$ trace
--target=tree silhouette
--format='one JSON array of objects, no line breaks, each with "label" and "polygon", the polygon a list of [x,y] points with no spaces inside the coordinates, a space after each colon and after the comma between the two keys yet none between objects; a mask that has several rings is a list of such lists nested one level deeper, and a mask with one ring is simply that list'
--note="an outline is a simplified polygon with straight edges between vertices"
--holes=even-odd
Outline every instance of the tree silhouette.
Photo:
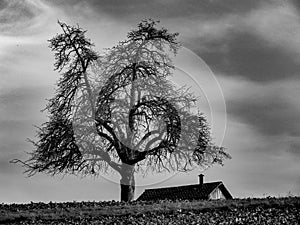
[{"label": "tree silhouette", "polygon": [[[80,27],[70,26],[62,22],[58,22],[63,32],[50,40],[50,47],[55,54],[55,67],[62,75],[57,85],[55,96],[51,99],[46,107],[49,113],[49,121],[38,128],[37,141],[31,141],[35,147],[28,160],[22,163],[26,168],[25,172],[30,176],[42,171],[53,175],[60,173],[67,173],[89,175],[97,175],[102,172],[107,172],[110,167],[121,175],[121,201],[133,201],[135,185],[134,172],[188,171],[198,166],[204,167],[217,163],[222,164],[223,160],[230,157],[222,147],[215,146],[211,141],[210,132],[206,119],[198,110],[195,103],[196,97],[185,88],[175,88],[170,79],[174,68],[169,54],[176,54],[180,46],[176,39],[178,33],[169,33],[167,29],[157,27],[157,22],[150,19],[139,23],[138,28],[129,32],[126,39],[100,56],[92,49],[93,45],[90,40],[85,37],[85,32]],[[13,162],[21,162],[19,159]]]}]

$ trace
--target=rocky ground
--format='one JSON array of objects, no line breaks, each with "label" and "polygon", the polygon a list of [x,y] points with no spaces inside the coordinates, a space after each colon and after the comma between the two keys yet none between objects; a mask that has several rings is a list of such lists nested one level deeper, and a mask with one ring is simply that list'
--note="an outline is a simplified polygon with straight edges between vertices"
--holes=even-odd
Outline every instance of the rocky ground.
[{"label": "rocky ground", "polygon": [[137,202],[127,203],[111,201],[112,202],[83,202],[61,203],[40,203],[0,205],[0,223],[5,224],[187,224],[245,224],[249,225],[253,224],[262,225],[266,224],[277,225],[300,225],[300,197],[290,197],[288,198],[245,199],[239,199],[224,201],[180,201],[172,202],[168,201],[154,202]]}]

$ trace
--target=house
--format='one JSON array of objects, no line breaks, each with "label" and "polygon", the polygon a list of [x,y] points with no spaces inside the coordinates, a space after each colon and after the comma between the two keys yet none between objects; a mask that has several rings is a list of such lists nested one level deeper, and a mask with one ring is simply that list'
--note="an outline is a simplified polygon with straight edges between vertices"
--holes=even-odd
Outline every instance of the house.
[{"label": "house", "polygon": [[206,183],[204,183],[204,175],[200,173],[199,178],[199,184],[197,184],[182,186],[153,189],[146,189],[142,194],[137,200],[143,201],[158,200],[205,200],[228,199],[232,199],[233,197],[224,185],[222,181]]}]

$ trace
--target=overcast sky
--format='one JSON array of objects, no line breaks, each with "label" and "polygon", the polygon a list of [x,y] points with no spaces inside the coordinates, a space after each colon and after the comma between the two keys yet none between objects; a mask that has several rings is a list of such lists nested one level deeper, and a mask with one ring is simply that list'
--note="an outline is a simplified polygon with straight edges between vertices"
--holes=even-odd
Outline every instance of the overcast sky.
[{"label": "overcast sky", "polygon": [[[88,31],[87,35],[95,44],[95,49],[100,52],[126,38],[126,33],[136,27],[137,23],[146,18],[152,18],[171,31],[180,33],[179,38],[188,56],[178,61],[178,67],[202,85],[201,90],[209,109],[204,109],[212,125],[214,141],[226,147],[233,159],[225,161],[225,166],[215,166],[204,172],[206,181],[215,181],[222,180],[234,197],[251,197],[300,195],[300,99],[300,5],[298,1],[262,0],[162,0],[147,1],[135,0],[89,0],[85,1],[71,0],[0,0],[0,182],[0,202],[5,202],[106,200],[119,199],[119,178],[116,174],[95,178],[79,178],[74,176],[52,177],[41,174],[28,178],[22,174],[23,170],[20,166],[8,163],[13,158],[26,159],[26,152],[30,152],[34,149],[25,139],[34,137],[35,131],[34,125],[39,125],[46,121],[46,115],[40,112],[52,96],[56,81],[59,76],[53,69],[54,60],[47,41],[60,31],[57,23],[58,19],[73,25],[78,24]],[[144,178],[138,176],[136,198],[146,188],[152,188],[197,183],[200,170],[186,173],[150,175]],[[197,73],[198,66],[204,73]],[[186,60],[184,66],[179,64]],[[205,83],[206,78],[211,81]]]}]

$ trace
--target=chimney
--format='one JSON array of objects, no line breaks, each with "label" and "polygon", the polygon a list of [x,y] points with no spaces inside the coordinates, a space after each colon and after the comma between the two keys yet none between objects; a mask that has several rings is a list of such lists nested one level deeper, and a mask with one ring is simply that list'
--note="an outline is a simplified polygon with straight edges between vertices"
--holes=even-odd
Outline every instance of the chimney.
[{"label": "chimney", "polygon": [[199,176],[199,185],[202,186],[204,182],[204,176],[205,175],[201,174],[197,176]]}]

